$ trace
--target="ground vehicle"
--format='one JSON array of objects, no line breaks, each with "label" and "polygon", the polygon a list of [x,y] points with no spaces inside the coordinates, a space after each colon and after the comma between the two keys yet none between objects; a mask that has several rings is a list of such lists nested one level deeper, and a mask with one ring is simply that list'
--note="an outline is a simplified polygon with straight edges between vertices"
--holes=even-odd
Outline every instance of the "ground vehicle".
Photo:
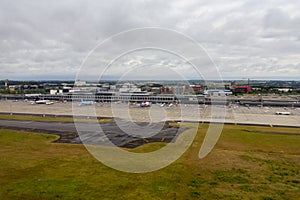
[{"label": "ground vehicle", "polygon": [[142,102],[140,103],[140,107],[150,107],[151,103],[150,105],[150,102],[146,101],[147,102]]}]

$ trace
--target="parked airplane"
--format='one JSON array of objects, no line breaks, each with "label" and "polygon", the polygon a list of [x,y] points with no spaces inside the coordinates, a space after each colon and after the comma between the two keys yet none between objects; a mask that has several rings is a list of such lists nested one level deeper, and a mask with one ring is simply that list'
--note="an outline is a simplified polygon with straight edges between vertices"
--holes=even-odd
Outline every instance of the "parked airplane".
[{"label": "parked airplane", "polygon": [[292,113],[288,112],[283,112],[277,111],[276,114],[279,115],[290,115]]},{"label": "parked airplane", "polygon": [[146,101],[147,102],[142,102],[140,103],[140,107],[150,107],[151,106],[150,102]]},{"label": "parked airplane", "polygon": [[34,104],[44,104],[49,105],[54,104],[54,102],[49,100],[38,100],[31,103]]},{"label": "parked airplane", "polygon": [[92,105],[96,102],[92,101],[83,101],[81,98],[81,101],[80,105]]}]

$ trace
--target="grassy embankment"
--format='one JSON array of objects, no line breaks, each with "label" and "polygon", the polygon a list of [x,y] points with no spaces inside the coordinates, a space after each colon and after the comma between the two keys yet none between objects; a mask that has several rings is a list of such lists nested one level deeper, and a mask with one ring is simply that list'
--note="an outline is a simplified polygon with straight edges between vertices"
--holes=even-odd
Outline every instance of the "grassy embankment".
[{"label": "grassy embankment", "polygon": [[[198,159],[199,149],[207,129],[207,125],[201,125],[195,140],[187,152],[179,159],[168,167],[154,172],[143,174],[129,174],[110,169],[92,157],[82,145],[62,144],[51,143],[57,136],[8,130],[0,130],[0,199],[53,199],[57,198],[72,199],[252,199],[297,199],[300,195],[300,136],[282,135],[282,133],[293,133],[300,134],[299,129],[237,126],[226,125],[220,139],[212,152],[202,160]],[[160,143],[143,145],[133,151],[139,152],[151,151],[164,145]],[[279,135],[258,133],[254,131],[273,132],[279,132]]]}]

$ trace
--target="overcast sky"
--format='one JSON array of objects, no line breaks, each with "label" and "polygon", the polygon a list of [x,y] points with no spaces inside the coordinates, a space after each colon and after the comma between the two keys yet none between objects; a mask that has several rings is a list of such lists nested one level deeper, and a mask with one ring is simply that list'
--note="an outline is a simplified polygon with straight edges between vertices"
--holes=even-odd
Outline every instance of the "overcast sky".
[{"label": "overcast sky", "polygon": [[[221,75],[225,79],[235,78],[272,79],[300,79],[300,0],[274,0],[270,1],[254,0],[223,1],[179,0],[168,1],[164,0],[109,1],[65,0],[54,1],[46,0],[0,0],[0,63],[1,68],[0,79],[29,79],[33,80],[50,79],[65,79],[74,80],[85,57],[98,43],[116,34],[130,29],[146,27],[158,27],[170,29],[180,32],[192,38],[204,48],[218,67]],[[176,66],[175,71],[182,74],[189,71],[188,64],[173,55],[168,56],[160,51],[147,51],[144,55],[140,52],[128,54],[113,65],[120,66],[113,69],[107,75],[122,74],[122,70],[117,71],[124,65],[135,65],[154,69],[146,71],[146,75],[158,76],[159,67]],[[130,37],[129,43],[135,43],[134,38]],[[172,45],[176,45],[175,41],[168,41]],[[134,73],[143,73],[140,69]],[[98,62],[99,68],[104,63]],[[99,72],[90,70],[91,74]],[[187,72],[186,77],[190,77]]]}]

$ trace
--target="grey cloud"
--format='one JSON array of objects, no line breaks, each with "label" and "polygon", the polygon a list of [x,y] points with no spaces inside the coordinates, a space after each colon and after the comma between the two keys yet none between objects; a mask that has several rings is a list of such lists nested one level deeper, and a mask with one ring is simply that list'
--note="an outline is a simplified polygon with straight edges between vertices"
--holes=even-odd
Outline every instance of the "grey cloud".
[{"label": "grey cloud", "polygon": [[[261,71],[271,76],[277,76],[284,72],[286,76],[294,76],[299,70],[300,48],[300,2],[296,0],[280,0],[270,1],[252,0],[232,1],[226,0],[208,1],[198,1],[194,0],[188,1],[165,1],[161,0],[147,1],[126,1],[116,0],[112,1],[76,0],[49,1],[43,0],[19,1],[1,0],[0,5],[0,62],[2,71],[0,79],[22,77],[40,78],[55,77],[74,77],[87,53],[98,43],[111,36],[125,30],[150,26],[169,28],[191,36],[205,48],[218,65],[224,77],[259,76]],[[167,56],[155,58],[164,65],[178,65],[178,69],[186,69],[181,64]],[[129,45],[135,38],[130,38],[121,45]],[[173,41],[168,41],[172,45],[185,46]],[[144,64],[148,63],[147,59],[140,59]],[[13,76],[9,71],[20,73]]]}]

